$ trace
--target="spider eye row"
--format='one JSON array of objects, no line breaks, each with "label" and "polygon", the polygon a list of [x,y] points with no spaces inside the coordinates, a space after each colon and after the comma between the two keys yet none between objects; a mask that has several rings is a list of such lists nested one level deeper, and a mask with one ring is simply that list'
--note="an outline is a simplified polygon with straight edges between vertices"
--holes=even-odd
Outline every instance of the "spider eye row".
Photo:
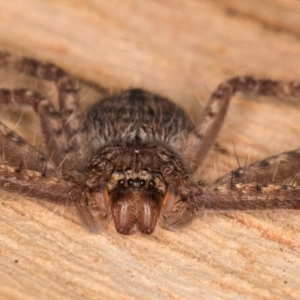
[{"label": "spider eye row", "polygon": [[[138,186],[143,187],[146,185],[146,181],[144,179],[136,180],[128,179],[127,181],[127,185],[130,187],[136,185],[134,184],[135,182]],[[125,185],[125,180],[123,179],[119,180],[118,183],[119,187],[124,187]],[[154,180],[150,180],[149,183],[149,187],[154,187],[155,185]]]}]

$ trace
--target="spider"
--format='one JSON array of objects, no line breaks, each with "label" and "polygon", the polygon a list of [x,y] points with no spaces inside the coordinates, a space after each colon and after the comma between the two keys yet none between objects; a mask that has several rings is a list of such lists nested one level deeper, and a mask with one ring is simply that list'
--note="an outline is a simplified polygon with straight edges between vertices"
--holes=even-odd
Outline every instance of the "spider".
[{"label": "spider", "polygon": [[300,209],[300,188],[294,185],[295,179],[291,185],[282,184],[286,179],[295,177],[300,170],[300,149],[273,156],[245,167],[236,169],[212,183],[197,182],[193,175],[211,148],[223,122],[231,97],[238,92],[257,95],[293,97],[300,98],[300,84],[292,82],[284,82],[244,77],[233,78],[219,85],[212,94],[203,112],[199,122],[195,125],[184,111],[168,99],[141,89],[130,89],[102,99],[85,111],[81,109],[76,82],[64,70],[52,64],[45,64],[32,59],[20,58],[5,52],[0,52],[0,66],[15,71],[44,80],[53,81],[57,89],[59,108],[55,109],[50,101],[37,92],[26,89],[0,89],[0,103],[4,105],[12,103],[31,106],[38,115],[46,147],[45,154],[38,150],[0,122],[0,145],[4,160],[0,165],[0,188],[5,191],[44,201],[70,206],[74,205],[83,224],[92,232],[99,232],[99,218],[112,219],[118,233],[128,235],[138,232],[145,234],[152,234],[158,222],[168,229],[177,229],[187,225],[204,210]]}]

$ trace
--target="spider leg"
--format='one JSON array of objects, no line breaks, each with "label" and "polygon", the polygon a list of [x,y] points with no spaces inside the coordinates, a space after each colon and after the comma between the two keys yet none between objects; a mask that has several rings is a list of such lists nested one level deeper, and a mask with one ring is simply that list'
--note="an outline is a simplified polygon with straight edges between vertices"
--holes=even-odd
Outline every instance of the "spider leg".
[{"label": "spider leg", "polygon": [[59,174],[58,170],[52,161],[48,159],[45,155],[37,150],[13,131],[0,122],[0,149],[2,157],[3,162],[7,162],[10,166],[19,167],[19,169],[26,169],[33,170],[41,172],[45,174],[54,176]]},{"label": "spider leg", "polygon": [[199,196],[195,198],[197,211],[200,212],[204,210],[216,210],[220,211],[235,210],[263,210],[286,209],[300,209],[300,187],[291,185],[262,184],[254,183],[240,183],[236,184],[229,184],[228,186],[220,185],[222,186],[213,185],[204,187]]},{"label": "spider leg", "polygon": [[60,113],[56,112],[51,102],[50,102],[37,92],[31,90],[25,89],[6,89],[2,88],[4,89],[0,89],[0,104],[12,104],[14,103],[22,105],[28,105],[32,106],[34,110],[38,113],[42,129],[43,129],[43,134],[47,144],[47,148],[49,155],[56,164],[59,165],[65,156],[65,151],[63,151],[61,146],[65,140],[64,136],[62,135],[62,131],[63,125],[61,115]]},{"label": "spider leg", "polygon": [[[59,107],[59,111],[55,112],[52,105],[48,100],[46,104],[43,100],[43,109],[39,110],[36,110],[40,115],[42,129],[44,133],[46,141],[54,155],[54,160],[59,164],[63,161],[67,153],[72,152],[78,144],[76,138],[76,134],[81,127],[82,113],[80,106],[78,94],[78,89],[73,81],[64,70],[52,64],[42,63],[33,59],[19,58],[18,57],[5,52],[0,52],[0,67],[15,71],[24,74],[44,80],[53,81],[56,85],[58,93]],[[44,115],[41,113],[48,114],[48,119],[44,121]]]},{"label": "spider leg", "polygon": [[255,210],[278,209],[300,209],[300,186],[294,186],[294,180],[290,185],[284,184],[279,184],[284,180],[297,175],[300,170],[300,149],[283,153],[277,156],[273,156],[253,164],[243,169],[240,168],[220,178],[213,183],[203,187],[199,187],[200,193],[195,196],[197,210]]},{"label": "spider leg", "polygon": [[243,168],[239,168],[217,179],[214,183],[214,185],[219,186],[223,185],[255,182],[260,184],[264,184],[269,183],[276,184],[284,182],[286,179],[294,177],[300,172],[300,148],[292,151],[282,153],[276,156],[272,156],[252,164],[247,167]]},{"label": "spider leg", "polygon": [[88,207],[98,207],[95,199],[99,196],[97,192],[92,192],[85,186],[80,185],[74,182],[68,181],[61,178],[49,176],[43,174],[39,172],[26,169],[20,169],[1,163],[0,164],[0,185],[2,190],[12,193],[15,193],[27,197],[33,198],[40,201],[45,201],[67,206],[74,205],[76,206],[80,219],[89,230],[94,233],[99,231],[99,224],[90,212]]},{"label": "spider leg", "polygon": [[260,96],[290,97],[300,99],[300,84],[295,82],[283,82],[260,79],[254,79],[250,77],[237,77],[220,84],[214,92],[213,92],[209,101],[203,112],[199,123],[193,132],[191,132],[187,138],[186,144],[190,145],[183,150],[183,157],[186,157],[190,163],[190,167],[192,171],[196,170],[211,148],[218,133],[223,123],[228,107],[230,99],[238,92]]},{"label": "spider leg", "polygon": [[257,182],[236,183],[231,181],[226,181],[221,185],[216,183],[208,184],[189,182],[189,187],[188,192],[183,189],[177,195],[185,201],[176,201],[169,211],[162,211],[162,221],[164,226],[170,229],[182,228],[191,222],[196,216],[205,211],[225,211],[258,210],[291,209],[300,209],[300,186],[289,185],[271,184],[265,183],[261,184]]}]

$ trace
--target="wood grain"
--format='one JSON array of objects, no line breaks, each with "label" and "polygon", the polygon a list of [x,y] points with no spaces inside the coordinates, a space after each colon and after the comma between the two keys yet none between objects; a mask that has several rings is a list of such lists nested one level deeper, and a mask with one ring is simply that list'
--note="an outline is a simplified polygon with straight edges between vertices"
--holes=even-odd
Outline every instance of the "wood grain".
[{"label": "wood grain", "polygon": [[[101,235],[92,235],[82,228],[73,212],[2,193],[0,204],[0,299],[300,299],[300,218],[299,211],[213,213],[204,215],[187,228],[177,232],[157,229],[152,236],[122,236],[116,233],[111,223],[104,226]],[[63,67],[75,76],[98,83],[112,90],[134,86],[140,86],[168,96],[185,108],[196,120],[210,94],[219,83],[231,77],[244,74],[286,80],[300,80],[299,3],[294,1],[198,1],[194,0],[92,1],[0,0],[0,47],[15,53],[53,62]],[[219,136],[216,147],[199,170],[198,176],[211,181],[237,166],[232,144],[234,143],[241,162],[249,155],[251,162],[276,153],[299,147],[299,106],[276,99],[251,99],[238,96],[233,101],[225,124]],[[37,121],[31,110],[12,107],[9,111],[3,108],[0,118],[37,146],[40,138]],[[1,86],[23,85],[27,79],[4,74],[1,78]],[[50,97],[54,87],[30,81],[28,85],[45,91]],[[84,95],[83,101],[89,101]]]}]

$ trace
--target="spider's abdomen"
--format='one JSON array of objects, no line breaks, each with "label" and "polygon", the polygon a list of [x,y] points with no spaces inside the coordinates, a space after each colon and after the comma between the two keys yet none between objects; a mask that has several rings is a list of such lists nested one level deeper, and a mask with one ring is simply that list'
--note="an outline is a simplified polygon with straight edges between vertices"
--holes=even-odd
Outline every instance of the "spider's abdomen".
[{"label": "spider's abdomen", "polygon": [[117,95],[105,99],[97,103],[89,111],[85,123],[85,127],[89,132],[93,139],[98,139],[102,145],[108,142],[116,140],[140,140],[141,142],[152,141],[164,142],[169,143],[176,140],[178,136],[190,131],[194,128],[193,123],[184,111],[174,103],[167,99],[140,89],[130,89]]}]

